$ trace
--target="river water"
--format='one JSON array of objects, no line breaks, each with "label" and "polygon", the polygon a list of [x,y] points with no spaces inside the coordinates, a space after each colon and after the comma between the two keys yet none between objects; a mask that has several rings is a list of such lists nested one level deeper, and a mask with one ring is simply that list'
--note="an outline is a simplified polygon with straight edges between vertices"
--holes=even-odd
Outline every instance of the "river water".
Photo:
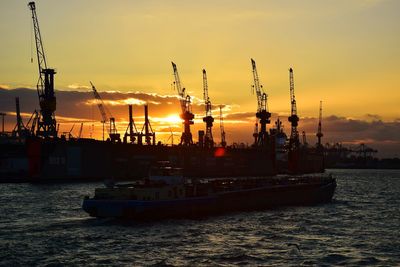
[{"label": "river water", "polygon": [[185,266],[189,265],[212,266],[225,266],[248,265],[269,266],[273,265],[284,266],[315,265],[322,266],[341,265],[352,266],[367,265],[400,266],[400,170],[329,170],[337,179],[338,186],[332,203],[311,207],[289,207],[263,211],[235,213],[194,220],[172,220],[157,222],[124,222],[107,219],[92,219],[80,208],[83,196],[92,194],[95,188],[103,185],[99,183],[73,184],[0,184],[0,266],[57,266],[61,265],[108,266]]}]

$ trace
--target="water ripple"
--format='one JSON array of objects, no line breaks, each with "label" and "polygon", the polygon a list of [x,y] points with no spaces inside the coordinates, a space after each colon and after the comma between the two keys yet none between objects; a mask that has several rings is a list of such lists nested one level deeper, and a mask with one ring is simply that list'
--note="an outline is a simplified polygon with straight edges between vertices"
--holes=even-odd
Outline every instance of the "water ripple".
[{"label": "water ripple", "polygon": [[200,219],[139,222],[89,218],[80,208],[83,196],[89,194],[101,184],[92,183],[84,184],[33,185],[27,184],[0,184],[0,266],[57,266],[61,265],[108,266],[130,266],[134,265],[155,266],[235,266],[239,265],[318,266],[344,265],[349,266],[387,266],[400,265],[400,235],[398,230],[400,219],[400,171],[387,171],[333,170],[333,174],[338,180],[337,192],[332,203],[313,207],[292,207],[269,210],[230,214]]}]

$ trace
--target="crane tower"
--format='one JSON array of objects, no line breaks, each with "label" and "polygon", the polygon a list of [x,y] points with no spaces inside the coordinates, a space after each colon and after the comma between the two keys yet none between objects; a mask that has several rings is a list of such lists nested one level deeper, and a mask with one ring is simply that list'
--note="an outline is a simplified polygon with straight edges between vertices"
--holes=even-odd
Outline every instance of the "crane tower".
[{"label": "crane tower", "polygon": [[181,140],[180,144],[183,145],[188,146],[193,144],[192,134],[191,133],[190,129],[190,125],[193,124],[194,115],[191,111],[191,103],[190,96],[186,94],[185,89],[186,88],[182,88],[176,64],[173,62],[171,62],[173,67],[175,81],[175,85],[180,99],[181,111],[182,112],[180,116],[183,121],[184,128],[184,132],[182,133]]},{"label": "crane tower", "polygon": [[109,120],[109,128],[107,128],[107,131],[109,135],[109,137],[112,142],[119,141],[120,141],[120,135],[117,131],[115,123],[115,118],[111,115],[110,111],[106,108],[102,99],[92,82],[90,82],[94,95],[94,96],[97,101],[97,105],[101,114],[102,118],[103,128],[103,141],[104,139],[104,126]]},{"label": "crane tower", "polygon": [[226,142],[224,126],[223,120],[222,107],[221,105],[220,108],[220,124],[221,140],[221,146],[224,147],[226,146]]},{"label": "crane tower", "polygon": [[289,141],[289,150],[293,151],[297,149],[299,146],[299,134],[297,129],[299,118],[297,115],[297,109],[294,90],[294,86],[293,69],[291,68],[290,67],[289,72],[290,88],[291,108],[291,115],[288,119],[288,120],[291,124],[291,133]]},{"label": "crane tower", "polygon": [[322,125],[322,101],[320,101],[319,115],[318,130],[316,135],[318,139],[317,146],[319,148],[323,147],[322,146],[321,139],[323,137],[322,128],[321,123]]},{"label": "crane tower", "polygon": [[206,124],[206,130],[204,142],[204,146],[210,148],[214,146],[214,143],[212,133],[212,128],[214,120],[212,116],[212,107],[211,102],[208,95],[208,86],[206,70],[204,68],[203,70],[203,86],[204,90],[203,92],[203,96],[205,103],[205,107],[206,115],[203,119],[203,122],[207,123]]},{"label": "crane tower", "polygon": [[264,91],[263,87],[260,83],[258,75],[255,61],[251,58],[252,69],[254,81],[254,85],[252,85],[256,93],[258,106],[257,107],[256,117],[259,119],[260,125],[260,132],[252,135],[255,137],[255,145],[261,147],[265,147],[268,143],[269,136],[266,127],[266,125],[270,123],[271,114],[268,110],[267,95]]},{"label": "crane tower", "polygon": [[54,89],[54,76],[56,73],[55,69],[48,68],[47,65],[45,54],[36,12],[35,2],[29,2],[28,5],[32,13],[33,26],[35,38],[37,57],[38,64],[39,76],[37,84],[37,90],[39,99],[40,109],[40,114],[38,122],[38,128],[36,135],[41,137],[48,138],[56,138],[57,136],[55,113],[56,109],[56,99]]}]

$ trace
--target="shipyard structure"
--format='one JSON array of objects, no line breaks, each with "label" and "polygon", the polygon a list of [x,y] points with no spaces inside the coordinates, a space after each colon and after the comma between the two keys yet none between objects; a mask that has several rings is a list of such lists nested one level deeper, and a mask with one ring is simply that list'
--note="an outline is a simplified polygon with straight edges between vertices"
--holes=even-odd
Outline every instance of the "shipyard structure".
[{"label": "shipyard structure", "polygon": [[19,98],[16,99],[16,125],[13,131],[7,134],[4,130],[0,136],[0,180],[4,182],[30,181],[34,182],[47,181],[80,181],[114,179],[119,180],[139,179],[147,176],[150,168],[155,162],[166,161],[183,169],[183,174],[187,177],[200,177],[270,176],[280,173],[300,174],[324,172],[324,149],[321,142],[322,134],[321,124],[322,116],[322,104],[321,102],[317,135],[318,143],[314,146],[307,145],[304,131],[302,142],[297,128],[299,121],[296,104],[293,69],[289,68],[290,115],[288,119],[292,128],[289,137],[283,132],[282,123],[279,118],[269,130],[268,126],[271,122],[271,114],[268,108],[268,96],[260,82],[255,60],[251,59],[251,65],[253,76],[253,90],[256,96],[255,114],[256,122],[253,133],[254,143],[246,147],[229,145],[225,138],[222,110],[220,108],[220,127],[221,141],[218,145],[213,138],[213,125],[212,106],[208,91],[207,71],[203,68],[204,129],[197,133],[197,143],[193,139],[191,128],[195,117],[191,107],[191,99],[181,81],[176,63],[172,62],[172,68],[175,79],[173,83],[179,98],[183,131],[178,145],[168,146],[156,141],[156,134],[151,127],[147,106],[144,107],[145,121],[143,128],[139,131],[132,118],[132,107],[128,105],[129,117],[129,125],[123,137],[117,130],[115,119],[107,108],[94,84],[91,82],[93,94],[102,117],[103,129],[103,141],[83,138],[79,134],[78,138],[59,134],[55,115],[56,107],[56,99],[54,87],[56,70],[48,67],[40,32],[35,3],[31,1],[28,5],[32,15],[33,27],[35,39],[38,68],[38,78],[37,89],[39,104],[28,122],[24,123],[20,114]]}]

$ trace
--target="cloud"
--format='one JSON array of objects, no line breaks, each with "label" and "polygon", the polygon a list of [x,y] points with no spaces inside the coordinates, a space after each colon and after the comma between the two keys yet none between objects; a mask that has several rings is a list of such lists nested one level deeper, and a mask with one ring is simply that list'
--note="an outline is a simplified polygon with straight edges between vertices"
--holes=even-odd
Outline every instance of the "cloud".
[{"label": "cloud", "polygon": [[81,90],[79,89],[90,90],[91,88],[91,87],[86,85],[82,85],[75,83],[74,84],[68,85],[67,88],[75,90]]},{"label": "cloud", "polygon": [[[344,141],[361,140],[366,140],[368,139],[378,141],[391,141],[400,142],[400,135],[396,134],[400,131],[400,121],[395,121],[385,122],[380,120],[368,121],[357,119],[353,119],[342,117],[330,116],[322,119],[322,131],[334,136]],[[318,118],[300,118],[299,127],[310,133],[316,133],[317,130]]]},{"label": "cloud", "polygon": [[[145,105],[146,103],[145,101],[135,98],[126,98],[128,99],[114,100],[103,100],[103,103],[106,105],[117,106],[136,105]],[[90,105],[97,105],[99,102],[100,101],[96,99],[93,99],[86,101],[85,104]],[[158,102],[151,101],[152,104],[154,104],[158,105],[160,103]]]},{"label": "cloud", "polygon": [[[392,156],[400,153],[400,118],[393,121],[382,121],[380,116],[376,114],[365,114],[361,119],[349,118],[332,115],[323,118],[322,125],[322,130],[324,134],[323,142],[340,142],[350,144],[365,143],[379,150],[380,155]],[[132,92],[125,93],[116,91],[114,92],[99,92],[107,107],[116,119],[117,126],[121,132],[125,132],[128,121],[128,104],[133,104],[133,116],[137,127],[141,129],[144,121],[144,111],[142,106],[148,103],[151,125],[155,131],[168,133],[170,126],[174,132],[181,132],[183,123],[179,120],[180,108],[179,98],[175,95],[161,95],[152,93]],[[92,122],[101,129],[99,122],[101,117],[92,92],[88,91],[56,91],[57,103],[56,119],[67,129],[72,123],[87,122]],[[244,111],[236,112],[240,107],[232,105],[223,105],[223,114],[228,143],[234,142],[253,143],[252,135],[254,130],[255,111]],[[0,111],[9,113],[7,117],[9,128],[13,128],[15,124],[15,97],[19,96],[22,115],[26,121],[35,109],[38,109],[38,100],[36,90],[24,88],[10,89],[0,88]],[[318,118],[308,117],[302,117],[299,122],[298,132],[306,131],[307,139],[310,144],[315,143],[318,124]],[[193,105],[193,111],[196,115],[192,131],[195,139],[198,130],[204,130],[204,104]],[[267,125],[268,130],[273,126],[278,115],[283,123],[285,132],[290,136],[290,125],[287,119],[287,115],[273,113],[271,119],[271,124]],[[213,109],[214,125],[213,131],[215,140],[219,140],[219,105],[214,105]]]},{"label": "cloud", "polygon": [[383,119],[380,117],[382,116],[380,116],[376,114],[367,114],[365,115],[366,119],[379,120]]},{"label": "cloud", "polygon": [[224,116],[224,120],[250,120],[254,121],[255,119],[255,113],[253,112],[237,112],[235,113],[231,113]]}]

